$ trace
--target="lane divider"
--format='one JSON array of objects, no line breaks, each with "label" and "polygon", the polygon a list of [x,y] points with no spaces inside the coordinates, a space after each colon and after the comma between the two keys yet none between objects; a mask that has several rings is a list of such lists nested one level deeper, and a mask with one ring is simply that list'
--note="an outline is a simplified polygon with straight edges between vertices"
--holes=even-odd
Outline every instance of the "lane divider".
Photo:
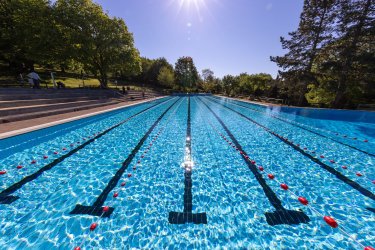
[{"label": "lane divider", "polygon": [[[359,177],[363,177],[368,180],[373,184],[375,184],[375,180],[370,179],[365,173],[363,170],[362,173],[354,173]],[[301,144],[297,144],[295,145],[301,148],[305,151],[309,151],[307,148],[308,147],[303,147],[299,145]],[[332,164],[337,163],[335,160],[332,159],[328,161]],[[310,150],[311,153],[314,154],[316,154],[316,151],[314,150]],[[325,158],[324,155],[320,155],[320,158],[323,159]],[[234,104],[240,106],[247,108],[248,107],[242,106],[244,105]],[[292,144],[296,144],[291,140],[289,140]],[[286,139],[288,141],[288,138],[284,137],[282,138]],[[343,169],[346,169],[346,167],[343,167]],[[347,166],[347,164],[343,165],[346,166]],[[367,155],[367,152],[363,152],[366,153]],[[251,109],[250,107],[249,109]]]},{"label": "lane divider", "polygon": [[[369,190],[362,186],[358,183],[352,180],[334,168],[326,164],[313,155],[311,155],[288,139],[276,133],[267,127],[261,124],[249,117],[244,115],[241,113],[223,104],[212,102],[224,107],[225,108],[237,114],[242,118],[251,122],[258,126],[270,134],[274,136],[284,143],[292,147],[297,151],[319,165],[322,168],[337,177],[337,178],[358,191],[363,195],[375,201],[375,195]],[[320,158],[324,158],[323,154],[322,157]]]},{"label": "lane divider", "polygon": [[[339,164],[340,161],[339,161],[332,159],[326,160],[326,158],[324,154],[318,154],[321,159],[321,161],[328,161],[331,165],[335,165],[336,166],[341,165],[341,168],[349,172],[354,176],[355,175],[358,177],[362,177],[364,178],[373,184],[375,184],[375,180],[372,180],[369,176],[365,171],[365,170],[358,171],[354,171],[354,169],[350,168],[348,164]],[[303,147],[299,144],[295,144],[293,141],[289,140],[291,144],[294,144],[295,146],[300,148],[306,152],[309,152],[317,158],[319,156],[315,156],[317,155],[316,150],[311,150],[306,147]],[[284,137],[286,140],[288,139]]]},{"label": "lane divider", "polygon": [[[247,105],[239,104],[240,101],[234,100],[233,99],[230,103],[244,107],[270,116],[276,119],[278,119],[285,122],[290,123],[294,125],[302,126],[304,128],[302,129],[310,128],[308,129],[313,129],[324,132],[330,133],[334,135],[339,137],[358,141],[367,143],[370,141],[367,139],[360,139],[356,137],[345,135],[347,134],[342,134],[338,132],[328,130],[320,128],[319,128],[295,121],[282,117],[270,114],[266,112],[255,109],[248,106]],[[228,101],[227,98],[220,98],[213,96],[213,98],[215,98],[219,100],[223,100]],[[326,137],[325,135],[318,134],[324,137]],[[308,131],[315,133],[317,133],[309,130]],[[326,138],[333,139],[328,137]]]},{"label": "lane divider", "polygon": [[[95,132],[95,133],[91,135],[87,135],[82,137],[82,135],[78,135],[80,136],[80,139],[75,143],[78,145],[85,142],[87,139],[88,138],[92,138],[105,131],[105,129],[103,129],[103,130]],[[162,101],[155,104],[149,107],[159,105],[157,104],[165,102],[171,99],[167,99],[167,100]],[[70,145],[68,141],[69,147],[73,147],[75,146],[74,142],[71,142]],[[36,159],[34,159],[29,163],[33,164],[37,164]],[[63,147],[62,146],[61,151],[66,151],[69,149],[67,149],[68,147]],[[21,165],[23,169],[24,165],[21,163],[19,163],[16,168],[18,169],[22,169],[21,168],[17,167]],[[56,150],[52,153],[55,155],[59,154],[59,152],[60,151]],[[48,159],[49,156],[44,154],[43,159]],[[67,127],[69,128],[76,127],[74,126],[70,126],[72,127]],[[115,113],[117,114],[121,111],[119,111]],[[68,128],[66,128],[60,130],[65,130]],[[117,124],[118,124],[117,122],[114,126]],[[94,119],[96,120],[100,119],[98,118],[99,119]],[[5,170],[4,170],[5,172],[7,171]],[[78,124],[81,125],[83,124]],[[112,113],[111,115],[113,115]],[[92,122],[91,120],[90,122]],[[76,140],[75,138],[74,140]]]},{"label": "lane divider", "polygon": [[[250,159],[250,158],[240,144],[221,119],[207,104],[198,98],[213,115],[223,128],[226,132],[230,139],[230,140],[226,138],[226,140],[230,146],[234,149],[239,152],[247,166],[254,176],[263,190],[265,195],[269,201],[270,205],[274,207],[275,211],[265,213],[266,220],[269,225],[273,226],[281,224],[286,224],[290,225],[294,224],[307,223],[311,220],[309,218],[303,211],[289,210],[284,208],[281,201],[276,194],[267,183],[257,168],[256,162]],[[216,129],[214,125],[211,126]],[[209,124],[211,122],[208,120]]]},{"label": "lane divider", "polygon": [[[141,154],[138,159],[133,166],[133,173],[128,173],[125,178],[121,181],[120,180],[116,184],[119,182],[121,183],[113,193],[112,198],[112,207],[108,206],[109,205],[103,206],[102,205],[100,217],[94,222],[92,222],[89,228],[89,233],[85,234],[83,239],[79,245],[73,248],[76,250],[80,250],[86,241],[89,234],[97,228],[101,224],[100,221],[105,217],[110,217],[107,215],[113,211],[113,206],[116,202],[116,201],[119,196],[125,189],[126,184],[128,183],[130,178],[134,177],[134,173],[141,165],[142,161],[161,134],[169,124],[169,120],[174,117],[175,114],[179,108],[182,102],[180,102],[178,106],[177,106],[172,114],[170,114],[164,125],[160,127],[157,133],[152,137],[151,141],[146,148]],[[170,106],[161,116],[157,121],[157,123],[152,126],[152,130],[149,132],[151,133],[154,128],[158,125],[161,119],[170,109],[178,100]],[[138,153],[138,152],[132,152],[134,155]],[[117,185],[113,188],[115,189]]]},{"label": "lane divider", "polygon": [[372,246],[366,246],[353,237],[345,230],[343,226],[340,226],[334,218],[328,215],[321,214],[318,210],[314,208],[308,200],[304,197],[293,192],[286,183],[278,181],[274,174],[266,171],[264,167],[257,164],[255,160],[235,146],[233,146],[235,143],[229,139],[222,133],[207,119],[208,123],[216,133],[218,135],[225,141],[226,141],[230,148],[234,149],[236,152],[245,157],[245,161],[246,160],[253,164],[256,164],[261,174],[265,173],[270,180],[278,183],[282,189],[289,192],[292,196],[296,197],[299,202],[303,205],[308,207],[323,219],[330,227],[334,228],[338,228],[343,234],[347,236],[365,250],[373,250]]},{"label": "lane divider", "polygon": [[[97,132],[96,135],[85,141],[77,147],[73,149],[69,152],[54,160],[37,171],[25,177],[21,180],[13,184],[0,192],[0,204],[10,204],[20,198],[19,197],[10,195],[18,190],[27,183],[33,181],[46,171],[51,169],[58,164],[78,151],[106,134],[116,128],[125,123],[129,121],[138,115],[143,113],[161,104],[175,99],[170,99],[165,101],[158,103],[143,110],[131,116],[119,123],[101,132]],[[36,164],[35,158],[31,163]],[[5,172],[1,175],[8,173],[4,170],[0,171]],[[24,167],[20,164],[21,168],[16,169],[21,169]],[[58,153],[55,151],[56,155]]]}]

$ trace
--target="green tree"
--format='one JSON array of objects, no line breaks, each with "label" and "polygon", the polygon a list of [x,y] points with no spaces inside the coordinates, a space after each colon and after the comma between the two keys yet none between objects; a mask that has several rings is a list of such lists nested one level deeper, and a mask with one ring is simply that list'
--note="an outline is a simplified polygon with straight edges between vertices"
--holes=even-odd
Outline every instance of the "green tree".
[{"label": "green tree", "polygon": [[234,94],[235,91],[238,87],[238,83],[237,78],[231,75],[225,75],[222,80],[222,88],[227,96],[228,95]]},{"label": "green tree", "polygon": [[182,57],[177,60],[177,61],[175,65],[175,75],[177,83],[181,86],[185,88],[192,88],[196,87],[196,84],[198,80],[198,73],[193,61],[194,60],[190,57]]},{"label": "green tree", "polygon": [[309,103],[315,106],[324,107],[326,107],[330,105],[334,99],[335,95],[334,93],[320,86],[318,86],[314,84],[312,84],[308,85],[308,91],[310,92],[306,93],[306,98]]},{"label": "green tree", "polygon": [[169,70],[173,72],[173,66],[164,58],[150,59],[143,57],[141,59],[142,65],[142,69],[140,73],[134,78],[137,82],[141,82],[143,83],[156,85],[160,83],[158,80],[159,72],[160,74],[161,69],[165,67],[169,69]]},{"label": "green tree", "polygon": [[217,92],[220,88],[219,84],[219,79],[215,78],[214,73],[211,69],[203,69],[202,72],[202,79],[200,82],[199,86],[204,92],[209,93],[207,92],[213,93]]},{"label": "green tree", "polygon": [[163,67],[167,68],[171,71],[173,72],[173,66],[163,57],[159,58],[156,58],[158,59],[152,61],[151,67],[150,67],[148,72],[147,73],[151,83],[155,85],[159,83],[158,78],[160,72]]},{"label": "green tree", "polygon": [[58,36],[52,9],[47,0],[5,0],[0,2],[0,59],[4,60],[11,65],[24,63],[29,67],[33,67],[33,63],[44,64],[48,64],[52,62],[54,58],[56,46],[56,42],[59,36]]},{"label": "green tree", "polygon": [[55,4],[55,9],[61,25],[61,31],[67,35],[70,45],[68,55],[73,55],[74,59],[82,63],[85,70],[94,74],[99,79],[102,88],[107,87],[108,79],[109,74],[121,71],[126,74],[137,74],[141,69],[141,64],[138,51],[134,46],[132,34],[128,31],[124,21],[118,18],[111,18],[105,13],[99,5],[94,3],[90,0],[58,0]]},{"label": "green tree", "polygon": [[257,96],[265,94],[266,91],[270,89],[273,82],[273,79],[271,75],[270,74],[262,73],[257,73],[259,74],[254,74],[250,75],[250,79],[253,90],[253,94]]},{"label": "green tree", "polygon": [[203,69],[202,72],[203,81],[206,82],[210,82],[214,81],[214,72],[212,70],[208,69]]},{"label": "green tree", "polygon": [[254,92],[253,83],[252,83],[250,75],[249,75],[246,73],[242,73],[236,77],[238,82],[238,89],[239,93],[236,94],[250,94]]},{"label": "green tree", "polygon": [[157,79],[160,85],[171,88],[172,87],[173,87],[175,82],[175,78],[173,70],[169,67],[164,66],[164,67],[161,68],[158,76]]},{"label": "green tree", "polygon": [[297,31],[291,32],[289,33],[290,39],[281,38],[282,48],[289,51],[283,56],[271,57],[271,61],[275,62],[283,70],[279,71],[280,76],[291,83],[301,87],[301,90],[298,90],[301,94],[298,99],[297,104],[302,105],[304,94],[307,90],[307,83],[317,83],[316,74],[312,71],[315,58],[323,46],[332,39],[333,22],[335,18],[335,11],[336,9],[335,0],[305,0],[300,18],[300,22]]},{"label": "green tree", "polygon": [[375,33],[375,15],[374,0],[368,0],[354,1],[346,0],[339,0],[340,11],[338,17],[338,23],[336,31],[339,35],[335,42],[335,46],[329,47],[335,50],[329,50],[335,54],[334,63],[329,63],[338,74],[336,93],[334,104],[335,107],[344,107],[352,97],[353,89],[357,89],[359,83],[364,82],[369,83],[374,87],[374,73],[375,51],[374,47]]}]

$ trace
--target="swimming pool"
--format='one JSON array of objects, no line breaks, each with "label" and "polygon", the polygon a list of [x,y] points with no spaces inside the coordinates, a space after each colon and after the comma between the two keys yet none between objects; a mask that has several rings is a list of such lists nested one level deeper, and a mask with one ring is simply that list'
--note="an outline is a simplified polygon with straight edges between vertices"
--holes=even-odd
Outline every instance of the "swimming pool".
[{"label": "swimming pool", "polygon": [[[257,105],[213,96],[193,95],[189,96],[172,96],[108,113],[29,133],[0,141],[0,170],[4,172],[0,177],[0,245],[2,249],[73,249],[79,245],[82,249],[194,249],[217,248],[274,249],[361,249],[375,242],[375,203],[374,134],[375,122],[370,119],[349,121],[325,119],[267,108]],[[323,220],[324,215],[335,219],[339,226],[334,229]]]}]

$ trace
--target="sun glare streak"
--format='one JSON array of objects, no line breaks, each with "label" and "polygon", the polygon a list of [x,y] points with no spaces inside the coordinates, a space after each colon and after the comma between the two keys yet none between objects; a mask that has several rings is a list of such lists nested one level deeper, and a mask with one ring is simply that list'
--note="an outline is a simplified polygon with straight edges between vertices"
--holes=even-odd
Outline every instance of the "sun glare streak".
[{"label": "sun glare streak", "polygon": [[170,0],[168,5],[170,6],[173,5],[178,5],[178,9],[177,14],[184,10],[189,12],[193,9],[197,13],[200,20],[201,22],[202,20],[202,11],[203,9],[207,9],[206,0]]}]

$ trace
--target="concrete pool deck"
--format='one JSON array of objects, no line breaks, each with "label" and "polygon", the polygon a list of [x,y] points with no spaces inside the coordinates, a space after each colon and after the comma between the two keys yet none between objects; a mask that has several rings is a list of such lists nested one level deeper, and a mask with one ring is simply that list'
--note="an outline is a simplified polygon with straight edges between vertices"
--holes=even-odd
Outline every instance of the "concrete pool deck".
[{"label": "concrete pool deck", "polygon": [[0,124],[0,139],[4,139],[10,137],[45,128],[56,125],[80,119],[100,114],[119,109],[130,106],[147,102],[166,97],[164,96],[159,96],[161,97],[151,98],[139,101],[131,101],[123,102],[118,104],[100,107],[87,110],[84,110],[55,115],[32,119]]}]

